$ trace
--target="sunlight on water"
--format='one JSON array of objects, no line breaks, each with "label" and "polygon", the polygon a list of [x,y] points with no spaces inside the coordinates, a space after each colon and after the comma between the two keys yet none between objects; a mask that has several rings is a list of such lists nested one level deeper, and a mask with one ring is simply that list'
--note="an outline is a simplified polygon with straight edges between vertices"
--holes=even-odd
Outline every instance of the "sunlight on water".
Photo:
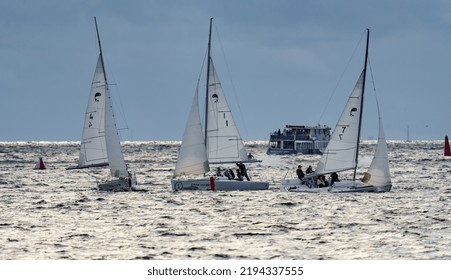
[{"label": "sunlight on water", "polygon": [[[300,164],[305,168],[309,165],[316,166],[320,156],[269,156],[265,154],[267,141],[247,143],[255,156],[264,161],[247,166],[253,180],[266,180],[270,182],[270,190],[253,192],[191,192],[171,193],[170,181],[180,142],[124,142],[123,147],[126,160],[131,170],[136,173],[139,186],[146,192],[116,193],[104,193],[96,191],[96,184],[107,177],[108,169],[64,170],[77,161],[79,142],[30,142],[0,143],[0,185],[2,192],[0,199],[0,259],[246,259],[451,259],[451,187],[449,183],[451,160],[443,157],[441,141],[410,142],[389,142],[389,153],[393,186],[392,192],[379,194],[311,194],[279,192],[278,182],[286,176],[294,178],[296,166]],[[362,147],[362,165],[368,162],[375,142],[365,142]],[[47,170],[33,170],[38,156],[43,156]]]}]

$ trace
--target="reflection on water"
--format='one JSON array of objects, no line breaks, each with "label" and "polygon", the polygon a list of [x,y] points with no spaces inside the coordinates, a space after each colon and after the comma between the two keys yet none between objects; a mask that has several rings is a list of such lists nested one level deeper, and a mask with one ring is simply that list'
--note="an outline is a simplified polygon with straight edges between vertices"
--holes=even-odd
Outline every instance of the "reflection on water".
[{"label": "reflection on water", "polygon": [[[270,191],[242,192],[171,192],[170,181],[180,142],[127,142],[123,144],[124,155],[131,170],[135,172],[143,192],[119,193],[105,193],[96,191],[96,183],[106,178],[108,171],[104,168],[81,170],[64,170],[77,161],[79,142],[0,143],[0,244],[0,259],[267,259],[451,259],[451,187],[449,183],[451,160],[442,157],[442,145],[441,141],[409,142],[388,142],[393,186],[392,192],[379,194],[311,194],[278,192],[278,183],[284,176],[294,176],[297,164],[316,166],[319,156],[269,156],[265,154],[267,141],[246,143],[250,151],[264,162],[248,166],[249,171],[254,180],[270,181]],[[374,148],[374,142],[366,142],[362,148],[364,165]],[[43,156],[48,170],[33,170],[37,156]]]}]

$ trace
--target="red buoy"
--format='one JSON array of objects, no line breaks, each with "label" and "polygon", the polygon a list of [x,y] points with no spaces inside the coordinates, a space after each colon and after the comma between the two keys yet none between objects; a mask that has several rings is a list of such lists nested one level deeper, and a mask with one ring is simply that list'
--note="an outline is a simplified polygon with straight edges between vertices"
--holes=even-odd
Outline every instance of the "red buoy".
[{"label": "red buoy", "polygon": [[39,161],[37,163],[35,167],[35,169],[39,169],[42,170],[46,169],[45,164],[44,166],[43,158],[41,157],[39,157]]},{"label": "red buoy", "polygon": [[444,154],[444,156],[451,156],[450,144],[449,143],[448,137],[446,134],[445,139]]},{"label": "red buoy", "polygon": [[210,187],[212,191],[215,191],[215,182],[214,177],[211,176],[210,179]]}]

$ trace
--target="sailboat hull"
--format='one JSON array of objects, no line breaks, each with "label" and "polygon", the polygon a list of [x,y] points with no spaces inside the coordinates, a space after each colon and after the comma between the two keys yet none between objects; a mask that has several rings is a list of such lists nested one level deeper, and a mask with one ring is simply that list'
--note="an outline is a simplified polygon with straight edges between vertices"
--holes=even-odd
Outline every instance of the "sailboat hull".
[{"label": "sailboat hull", "polygon": [[82,166],[76,165],[78,166],[71,166],[66,168],[66,170],[83,169],[97,167],[102,167],[107,166],[110,164],[108,163],[101,163],[97,164],[94,164]]},{"label": "sailboat hull", "polygon": [[116,179],[102,183],[98,184],[98,190],[101,191],[124,192],[122,191],[133,191],[134,189],[132,181],[130,178],[118,178],[120,179]]},{"label": "sailboat hull", "polygon": [[361,192],[370,192],[375,193],[390,192],[391,190],[392,184],[388,184],[383,186],[378,186],[368,185],[363,183],[359,181],[345,181],[335,182],[333,186],[325,187],[317,187],[312,184],[305,183],[301,185],[301,181],[298,179],[286,179],[281,181],[280,190],[284,192],[295,192],[318,193],[338,193]]},{"label": "sailboat hull", "polygon": [[367,185],[359,181],[343,181],[339,182],[336,182],[332,188],[331,187],[330,192],[336,192],[340,193],[349,192],[373,192],[377,193],[386,192],[390,192],[392,186],[393,185],[389,184],[382,186]]},{"label": "sailboat hull", "polygon": [[[210,177],[206,177],[201,179],[179,180],[172,180],[171,183],[173,192],[190,190],[209,191],[246,191],[269,190],[269,183],[267,182],[241,181]],[[213,186],[211,183],[211,178],[213,178]]]}]

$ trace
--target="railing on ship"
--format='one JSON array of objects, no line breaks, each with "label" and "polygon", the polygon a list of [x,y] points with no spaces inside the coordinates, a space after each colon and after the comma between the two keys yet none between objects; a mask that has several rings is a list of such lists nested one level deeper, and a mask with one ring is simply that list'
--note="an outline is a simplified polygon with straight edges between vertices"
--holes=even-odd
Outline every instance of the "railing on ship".
[{"label": "railing on ship", "polygon": [[[309,136],[311,135],[295,134],[290,134],[286,135],[284,134],[272,133],[274,134],[270,134],[270,141],[275,141],[279,140],[283,141],[287,140],[302,141],[310,141],[314,140]],[[327,141],[329,136],[321,135],[316,135],[316,140],[325,140]]]}]

